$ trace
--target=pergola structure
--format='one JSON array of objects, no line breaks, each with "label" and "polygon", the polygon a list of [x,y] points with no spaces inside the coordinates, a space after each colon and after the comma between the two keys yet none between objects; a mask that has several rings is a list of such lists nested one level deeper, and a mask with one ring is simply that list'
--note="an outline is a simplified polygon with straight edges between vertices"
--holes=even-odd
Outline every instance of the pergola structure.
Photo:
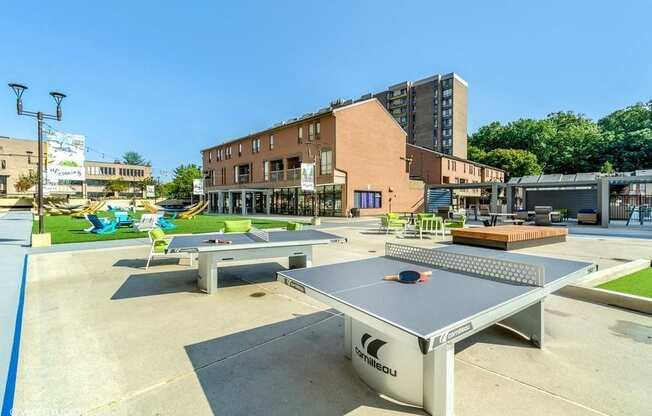
[{"label": "pergola structure", "polygon": [[429,190],[447,190],[453,195],[453,190],[486,189],[491,189],[490,204],[490,212],[498,212],[498,197],[501,190],[505,190],[506,210],[511,213],[515,207],[514,198],[517,194],[521,194],[521,206],[526,207],[526,200],[527,190],[572,191],[588,193],[592,199],[591,203],[600,214],[602,227],[608,227],[610,216],[610,202],[611,186],[616,185],[628,186],[635,184],[652,184],[652,176],[646,171],[639,173],[622,173],[611,175],[606,175],[598,173],[556,174],[528,176],[511,178],[508,183],[489,182],[477,183],[454,183],[431,185],[427,185],[424,200],[429,201]]}]

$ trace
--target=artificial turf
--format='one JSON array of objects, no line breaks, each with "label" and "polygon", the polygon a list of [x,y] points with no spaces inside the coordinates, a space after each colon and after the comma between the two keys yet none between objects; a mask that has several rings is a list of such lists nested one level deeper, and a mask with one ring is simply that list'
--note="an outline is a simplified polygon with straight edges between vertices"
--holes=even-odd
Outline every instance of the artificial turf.
[{"label": "artificial turf", "polygon": [[[85,219],[80,219],[65,215],[45,217],[45,231],[51,233],[52,244],[100,241],[135,238],[147,238],[147,232],[140,232],[135,228],[119,227],[115,233],[100,235],[84,231],[91,224]],[[285,227],[288,222],[279,220],[248,218],[233,216],[199,215],[189,220],[178,219],[172,220],[176,227],[172,230],[165,230],[166,234],[182,234],[216,232],[223,228],[224,220],[250,219],[255,227],[259,229]],[[99,212],[97,216],[113,218],[113,214],[109,212]],[[144,212],[138,212],[130,215],[137,221]],[[33,222],[33,233],[38,231],[38,221]]]},{"label": "artificial turf", "polygon": [[602,284],[598,286],[598,288],[619,292],[640,296],[652,298],[652,267],[650,267],[639,271]]}]

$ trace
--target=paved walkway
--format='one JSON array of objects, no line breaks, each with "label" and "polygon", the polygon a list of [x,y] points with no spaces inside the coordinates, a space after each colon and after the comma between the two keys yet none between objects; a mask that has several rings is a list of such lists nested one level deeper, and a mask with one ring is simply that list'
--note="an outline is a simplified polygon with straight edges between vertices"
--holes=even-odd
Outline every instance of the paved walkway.
[{"label": "paved walkway", "polygon": [[[12,353],[14,342],[16,320],[25,263],[25,259],[31,239],[32,217],[31,212],[11,212],[0,215],[0,395],[5,403],[13,398],[13,379],[16,373],[10,366],[12,362]],[[5,397],[5,387],[10,389]]]}]

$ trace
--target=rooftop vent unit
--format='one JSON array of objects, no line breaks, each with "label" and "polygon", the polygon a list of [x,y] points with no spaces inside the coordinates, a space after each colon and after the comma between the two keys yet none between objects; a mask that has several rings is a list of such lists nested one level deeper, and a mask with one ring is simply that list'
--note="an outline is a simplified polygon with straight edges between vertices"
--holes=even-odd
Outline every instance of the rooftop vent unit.
[{"label": "rooftop vent unit", "polygon": [[371,98],[372,98],[372,94],[370,93],[366,93],[368,94],[365,94],[361,96],[360,96],[359,100],[367,100]]},{"label": "rooftop vent unit", "polygon": [[343,105],[344,100],[340,98],[341,99],[337,99],[330,102],[330,107],[335,108],[340,106]]}]

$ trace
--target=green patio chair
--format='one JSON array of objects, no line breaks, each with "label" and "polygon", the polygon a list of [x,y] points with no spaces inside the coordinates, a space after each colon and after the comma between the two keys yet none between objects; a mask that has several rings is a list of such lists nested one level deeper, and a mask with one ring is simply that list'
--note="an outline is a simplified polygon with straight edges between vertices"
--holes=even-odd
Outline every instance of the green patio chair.
[{"label": "green patio chair", "polygon": [[381,217],[381,231],[384,230],[388,234],[390,230],[400,230],[404,229],[407,222],[406,220],[397,219],[393,219],[388,216],[390,215],[385,215]]},{"label": "green patio chair", "polygon": [[465,226],[466,221],[466,217],[465,215],[461,215],[458,219],[452,220],[445,220],[444,222],[444,226],[448,228],[464,228]]},{"label": "green patio chair", "polygon": [[444,221],[441,217],[429,216],[431,217],[426,216],[419,219],[416,225],[420,236],[421,240],[424,232],[428,233],[429,232],[434,233],[436,237],[438,231],[442,231],[441,232],[443,238],[445,234],[445,230]]}]

